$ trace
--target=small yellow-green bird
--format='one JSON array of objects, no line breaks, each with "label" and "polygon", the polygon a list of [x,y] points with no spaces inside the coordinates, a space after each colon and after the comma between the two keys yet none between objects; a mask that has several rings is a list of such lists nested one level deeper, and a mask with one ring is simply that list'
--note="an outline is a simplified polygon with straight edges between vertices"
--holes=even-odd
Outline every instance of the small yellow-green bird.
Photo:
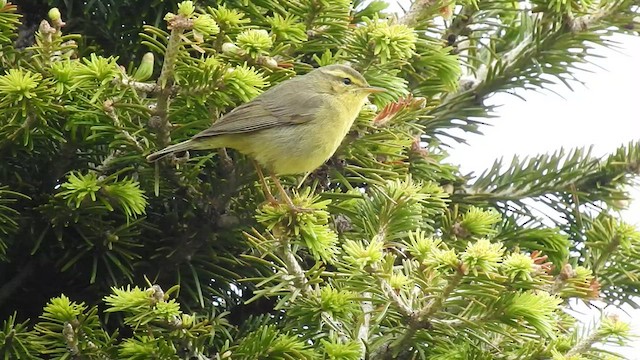
[{"label": "small yellow-green bird", "polygon": [[[362,75],[351,67],[344,65],[331,65],[318,68],[306,74],[283,82],[266,91],[251,101],[237,107],[222,117],[209,128],[195,135],[189,140],[173,145],[147,156],[147,161],[155,161],[169,154],[191,150],[206,150],[224,147],[234,149],[253,158],[262,166],[269,170],[279,190],[285,198],[287,204],[293,208],[293,204],[274,175],[298,174],[312,171],[319,167],[333,155],[352,125],[370,93],[384,92],[386,89],[370,86]],[[272,196],[267,194],[271,201]]]}]

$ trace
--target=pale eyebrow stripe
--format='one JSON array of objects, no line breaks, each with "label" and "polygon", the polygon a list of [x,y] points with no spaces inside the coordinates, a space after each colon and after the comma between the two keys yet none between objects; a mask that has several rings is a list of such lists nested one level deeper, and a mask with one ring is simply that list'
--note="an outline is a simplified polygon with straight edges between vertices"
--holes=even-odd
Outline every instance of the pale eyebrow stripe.
[{"label": "pale eyebrow stripe", "polygon": [[362,82],[357,78],[353,76],[352,75],[342,71],[327,70],[324,72],[337,78],[344,78],[346,77],[350,79],[356,84],[358,85],[362,85]]}]

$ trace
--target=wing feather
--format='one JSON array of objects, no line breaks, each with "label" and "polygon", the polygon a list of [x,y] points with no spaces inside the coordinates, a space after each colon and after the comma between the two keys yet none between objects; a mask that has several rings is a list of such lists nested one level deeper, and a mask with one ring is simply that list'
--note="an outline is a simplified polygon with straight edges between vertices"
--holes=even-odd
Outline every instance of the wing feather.
[{"label": "wing feather", "polygon": [[209,128],[194,136],[195,139],[225,134],[245,133],[280,126],[284,126],[305,123],[312,120],[318,109],[325,104],[328,99],[325,94],[317,94],[306,97],[300,102],[294,105],[290,100],[292,96],[303,97],[298,94],[291,94],[288,88],[272,88],[273,92],[268,96],[262,95],[249,102],[237,107],[222,117]]}]

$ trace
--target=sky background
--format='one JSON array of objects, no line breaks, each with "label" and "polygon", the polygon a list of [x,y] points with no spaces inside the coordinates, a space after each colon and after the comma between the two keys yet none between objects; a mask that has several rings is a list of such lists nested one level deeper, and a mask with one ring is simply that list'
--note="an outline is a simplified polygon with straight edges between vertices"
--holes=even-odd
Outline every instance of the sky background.
[{"label": "sky background", "polygon": [[[594,155],[604,156],[612,152],[622,144],[640,140],[640,116],[638,112],[640,97],[640,37],[619,35],[611,38],[619,43],[619,50],[598,49],[597,54],[605,57],[593,60],[595,65],[585,66],[590,72],[578,73],[578,78],[586,84],[575,84],[572,91],[562,84],[549,87],[563,97],[550,92],[521,92],[526,101],[507,94],[497,94],[489,99],[485,104],[502,105],[497,111],[498,117],[487,121],[491,124],[483,129],[483,135],[465,134],[469,145],[457,145],[451,150],[449,161],[454,164],[460,164],[463,173],[473,172],[478,175],[498,158],[510,159],[517,154],[521,156],[552,152],[562,147],[567,148],[594,146]],[[640,228],[640,186],[629,190],[636,199],[622,215],[624,220]],[[621,318],[631,322],[636,335],[640,335],[640,311],[627,308],[620,310],[609,308],[605,312],[619,314]],[[589,327],[600,317],[600,312],[583,305],[573,305],[582,314],[577,316]],[[640,360],[640,338],[625,348],[611,348],[631,360]],[[401,12],[398,3],[408,10],[410,2],[406,0],[395,1],[388,1],[391,10]]]},{"label": "sky background", "polygon": [[[520,93],[527,101],[505,94],[499,94],[492,97],[486,104],[502,105],[497,111],[498,117],[487,121],[492,125],[483,129],[484,135],[465,135],[469,145],[457,145],[450,152],[449,162],[461,165],[462,173],[473,172],[478,175],[498,158],[510,159],[515,155],[532,155],[551,152],[562,147],[567,148],[594,146],[593,151],[596,156],[606,156],[621,145],[640,138],[640,116],[637,109],[640,98],[640,37],[620,36],[613,37],[621,46],[619,50],[599,49],[598,53],[606,57],[594,60],[596,65],[587,66],[593,73],[582,73],[577,77],[586,84],[573,86],[574,92],[563,85],[550,87],[563,97],[547,92],[542,93],[530,91]],[[621,215],[625,221],[640,228],[640,186],[629,189],[635,199]],[[640,310],[625,308],[626,312],[610,308],[605,312],[618,314],[622,318],[632,323],[635,335],[640,335]],[[611,349],[625,355],[629,360],[640,360],[640,338],[624,349]],[[578,316],[589,326],[600,317],[600,312],[582,305],[575,308],[585,314]]]}]

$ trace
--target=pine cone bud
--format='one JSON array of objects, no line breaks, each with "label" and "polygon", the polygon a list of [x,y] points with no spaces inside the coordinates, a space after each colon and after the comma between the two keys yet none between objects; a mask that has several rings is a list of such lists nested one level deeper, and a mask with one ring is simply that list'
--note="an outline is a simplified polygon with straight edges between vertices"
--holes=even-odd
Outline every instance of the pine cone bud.
[{"label": "pine cone bud", "polygon": [[54,7],[49,10],[48,15],[49,19],[53,22],[56,22],[61,20],[61,14],[58,8]]},{"label": "pine cone bud", "polygon": [[139,66],[133,76],[136,81],[145,81],[149,79],[153,74],[154,62],[154,56],[152,52],[148,52],[144,54],[144,55]]},{"label": "pine cone bud", "polygon": [[176,17],[176,14],[169,12],[165,15],[164,20],[168,22],[172,20]]},{"label": "pine cone bud", "polygon": [[241,49],[236,45],[232,43],[227,42],[222,45],[222,52],[227,55],[234,55],[238,54]]}]

